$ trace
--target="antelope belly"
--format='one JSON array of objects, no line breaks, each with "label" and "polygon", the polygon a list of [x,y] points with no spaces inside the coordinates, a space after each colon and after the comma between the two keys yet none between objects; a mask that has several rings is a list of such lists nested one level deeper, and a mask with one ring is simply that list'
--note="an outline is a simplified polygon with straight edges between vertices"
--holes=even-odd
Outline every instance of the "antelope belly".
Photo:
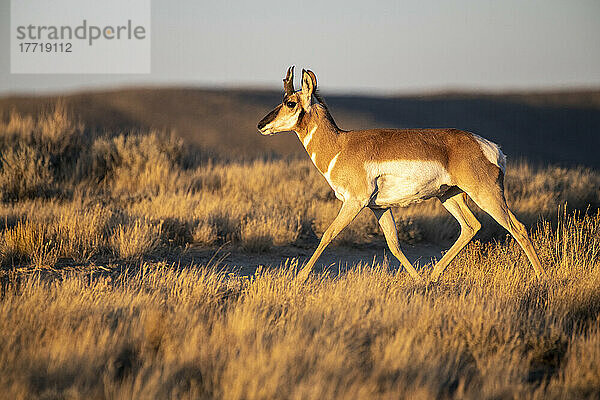
[{"label": "antelope belly", "polygon": [[375,187],[369,205],[378,207],[405,206],[442,194],[451,186],[451,180],[449,174],[439,162],[433,161],[390,161],[379,163],[371,163],[367,167],[370,175],[374,181]]}]

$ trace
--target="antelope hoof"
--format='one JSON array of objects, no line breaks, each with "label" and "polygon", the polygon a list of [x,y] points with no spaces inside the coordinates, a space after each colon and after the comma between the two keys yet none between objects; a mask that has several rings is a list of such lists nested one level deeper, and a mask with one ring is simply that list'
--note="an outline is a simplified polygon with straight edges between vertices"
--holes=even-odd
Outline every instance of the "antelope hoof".
[{"label": "antelope hoof", "polygon": [[536,277],[538,281],[543,282],[547,282],[549,279],[549,277],[546,271],[542,269],[540,272],[537,272],[536,270]]},{"label": "antelope hoof", "polygon": [[308,278],[311,271],[312,270],[308,269],[304,268],[306,269],[302,269],[298,274],[295,280],[298,283],[305,283]]}]

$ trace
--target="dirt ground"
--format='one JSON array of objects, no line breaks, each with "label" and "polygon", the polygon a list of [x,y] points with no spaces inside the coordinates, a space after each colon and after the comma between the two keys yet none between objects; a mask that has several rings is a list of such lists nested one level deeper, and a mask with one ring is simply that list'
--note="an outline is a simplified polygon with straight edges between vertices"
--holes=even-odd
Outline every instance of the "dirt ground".
[{"label": "dirt ground", "polygon": [[[293,246],[279,247],[265,253],[249,253],[234,249],[230,246],[225,246],[219,250],[195,247],[189,249],[180,256],[179,263],[186,264],[190,263],[199,264],[215,264],[242,275],[252,275],[259,266],[273,268],[281,267],[289,259],[298,258],[300,265],[307,262],[317,245],[313,247],[297,247]],[[382,262],[387,259],[391,268],[397,269],[399,265],[398,261],[385,246],[385,243],[355,246],[329,246],[323,253],[315,266],[315,271],[319,272],[328,269],[332,274],[358,263]],[[436,244],[420,243],[415,245],[403,244],[401,249],[414,266],[419,269],[435,261],[434,257],[438,259],[447,248]]]}]

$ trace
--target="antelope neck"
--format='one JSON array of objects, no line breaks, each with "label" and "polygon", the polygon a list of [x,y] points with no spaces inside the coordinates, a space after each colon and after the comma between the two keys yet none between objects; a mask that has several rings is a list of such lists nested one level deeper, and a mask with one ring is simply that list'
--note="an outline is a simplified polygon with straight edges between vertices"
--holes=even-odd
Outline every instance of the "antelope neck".
[{"label": "antelope neck", "polygon": [[314,105],[312,110],[305,118],[305,125],[295,131],[312,161],[322,174],[328,170],[329,163],[339,154],[340,150],[338,143],[338,136],[340,131],[332,120],[322,113],[327,110],[317,110]]}]

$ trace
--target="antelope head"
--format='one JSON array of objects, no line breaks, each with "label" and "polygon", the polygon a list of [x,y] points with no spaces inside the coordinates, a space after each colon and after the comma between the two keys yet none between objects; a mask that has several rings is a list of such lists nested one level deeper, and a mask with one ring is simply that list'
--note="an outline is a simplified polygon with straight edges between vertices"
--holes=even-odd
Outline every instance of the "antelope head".
[{"label": "antelope head", "polygon": [[294,66],[288,68],[286,76],[283,80],[285,91],[282,102],[263,118],[258,124],[258,129],[262,135],[272,135],[279,132],[294,131],[304,116],[310,111],[312,103],[312,98],[317,86],[317,82],[315,74],[309,70],[302,70],[302,90],[296,92],[293,84]]}]

